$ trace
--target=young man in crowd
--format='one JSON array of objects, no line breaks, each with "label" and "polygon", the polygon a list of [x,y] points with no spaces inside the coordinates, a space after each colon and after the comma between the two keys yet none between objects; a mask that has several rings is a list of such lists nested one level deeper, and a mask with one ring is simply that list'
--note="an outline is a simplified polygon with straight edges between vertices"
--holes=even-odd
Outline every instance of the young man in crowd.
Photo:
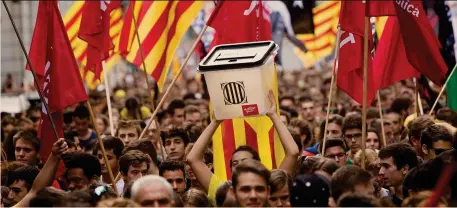
[{"label": "young man in crowd", "polygon": [[202,127],[202,117],[199,108],[198,108],[194,106],[186,106],[184,110],[184,116],[185,122],[191,123],[197,126],[198,127]]},{"label": "young man in crowd", "polygon": [[137,121],[120,121],[118,125],[118,128],[116,132],[116,137],[120,138],[124,143],[124,144],[126,147],[129,143],[138,139],[141,133],[141,128]]},{"label": "young man in crowd", "polygon": [[[121,175],[125,182],[123,183],[128,184],[135,181],[140,178],[148,174],[148,169],[149,171],[151,161],[149,156],[140,151],[136,150],[131,150],[120,157],[119,162],[119,168]],[[124,188],[123,193],[125,193],[125,191],[127,187],[128,186],[124,185]]]},{"label": "young man in crowd", "polygon": [[[187,162],[191,167],[193,172],[200,183],[208,193],[209,200],[215,206],[215,196],[217,188],[225,182],[215,176],[203,161],[204,153],[209,144],[214,133],[222,121],[218,120],[213,120],[200,136],[194,145],[187,157]],[[278,132],[279,138],[285,150],[285,156],[279,168],[286,171],[289,175],[294,173],[296,161],[299,154],[298,148],[292,136],[289,132],[287,128],[276,113],[276,105],[274,104],[274,100],[271,94],[270,94],[269,98],[272,104],[272,106],[266,115],[271,119],[276,130]],[[248,146],[239,146],[232,154],[230,164],[232,172],[238,165],[238,164],[245,160],[256,160],[260,161],[260,158],[257,152]]]},{"label": "young man in crowd", "polygon": [[452,144],[453,136],[446,127],[435,124],[422,131],[420,139],[421,146],[422,152],[424,156],[423,159],[426,160],[431,160],[433,159],[443,152],[452,149]]},{"label": "young man in crowd", "polygon": [[422,158],[424,157],[422,150],[421,144],[420,140],[422,131],[431,126],[434,124],[433,118],[431,116],[427,115],[422,115],[412,121],[411,122],[408,126],[409,131],[408,134],[409,138],[409,142],[413,147],[417,154]]},{"label": "young man in crowd", "polygon": [[315,121],[316,112],[314,108],[315,107],[315,103],[311,98],[307,96],[304,96],[298,99],[299,103],[298,101],[299,105],[302,119],[307,121],[314,126],[313,127],[314,129],[317,125]]},{"label": "young man in crowd", "polygon": [[174,192],[172,186],[162,177],[155,175],[148,175],[137,180],[133,183],[131,193],[131,198],[142,207],[172,207],[176,205],[173,199]]},{"label": "young man in crowd", "polygon": [[185,149],[187,146],[189,142],[189,138],[188,134],[186,130],[182,128],[173,128],[167,131],[163,131],[161,136],[164,145],[168,160],[183,161],[184,163],[185,159]]},{"label": "young man in crowd", "polygon": [[330,184],[331,190],[331,195],[335,203],[340,199],[343,194],[348,193],[361,193],[365,194],[369,196],[374,196],[375,193],[375,189],[373,185],[374,179],[370,173],[364,170],[359,167],[354,165],[344,166],[336,171],[332,176]]},{"label": "young man in crowd", "polygon": [[75,128],[76,133],[77,131],[79,142],[80,148],[84,148],[97,142],[97,137],[95,131],[89,128],[90,124],[90,114],[88,109],[83,105],[78,105],[73,112],[73,121]]},{"label": "young man in crowd", "polygon": [[347,155],[345,150],[347,149],[343,139],[332,138],[330,139],[326,139],[325,152],[325,154],[322,154],[323,143],[323,139],[320,143],[319,147],[321,154],[325,157],[335,161],[336,162],[342,166],[345,166],[346,164]]},{"label": "young man in crowd", "polygon": [[174,127],[182,125],[184,122],[184,111],[185,105],[183,101],[178,99],[175,99],[170,102],[167,109],[168,113],[171,115],[172,119],[171,123]]},{"label": "young man in crowd", "polygon": [[403,180],[406,175],[408,171],[417,166],[418,163],[417,154],[409,144],[401,143],[397,143],[395,144],[389,145],[381,149],[379,153],[380,163],[381,167],[379,171],[379,175],[384,181],[384,187],[386,188],[393,187],[395,191],[391,198],[392,202],[399,207],[404,199],[402,191],[402,186]]},{"label": "young man in crowd", "polygon": [[159,167],[160,175],[161,176],[167,180],[172,186],[174,191],[179,194],[183,194],[186,190],[187,186],[187,182],[184,164],[183,162],[170,160],[166,160],[161,163]]},{"label": "young man in crowd", "polygon": [[28,165],[35,166],[38,164],[39,160],[38,155],[39,155],[40,147],[40,142],[38,138],[37,137],[36,131],[32,130],[29,130],[25,131],[21,131],[16,134],[13,138],[13,142],[15,158],[15,161],[21,162]]},{"label": "young man in crowd", "polygon": [[[157,151],[155,151],[158,156],[162,158],[160,159],[166,159],[161,157],[164,156],[165,150],[162,143],[160,136],[160,132],[157,126],[156,122],[152,122],[147,131],[146,135],[148,140],[149,140],[153,143],[156,150]],[[149,119],[145,120],[146,125],[148,122],[149,124]]]},{"label": "young man in crowd", "polygon": [[[112,171],[113,177],[116,177],[119,173],[119,158],[122,156],[122,152],[124,148],[123,142],[117,137],[108,136],[103,139],[103,143],[108,160],[108,164],[105,165],[105,161],[101,150],[100,149],[100,145],[97,145],[93,151],[93,155],[97,157],[101,165],[102,174],[100,182],[101,181],[105,183],[110,184],[112,183],[109,174],[108,169],[108,165],[109,165]],[[118,194],[121,194],[124,187],[124,180],[120,178],[116,183]]]},{"label": "young man in crowd", "polygon": [[238,165],[233,172],[232,179],[232,186],[230,190],[235,198],[238,206],[245,207],[263,207],[267,206],[268,201],[268,197],[270,193],[270,189],[268,183],[270,179],[270,173],[268,169],[259,161],[255,160],[245,160]]},{"label": "young man in crowd", "polygon": [[30,190],[35,179],[39,172],[38,168],[34,166],[33,166],[28,165],[21,167],[14,170],[8,173],[8,184],[7,184],[10,190],[9,191],[7,198],[9,202],[9,206],[10,204],[12,206],[16,204],[25,197]]},{"label": "young man in crowd", "polygon": [[395,140],[398,141],[400,138],[402,132],[402,128],[401,115],[396,112],[389,109],[388,109],[386,113],[383,115],[385,120],[391,121],[393,130]]},{"label": "young man in crowd", "polygon": [[358,150],[360,150],[361,146],[362,134],[362,119],[361,115],[357,113],[353,113],[353,114],[346,115],[346,116],[343,121],[342,131],[345,142],[349,149],[350,150],[348,155],[347,164],[353,164],[353,161],[354,157]]},{"label": "young man in crowd", "polygon": [[68,183],[68,187],[67,187],[69,191],[79,191],[77,190],[87,191],[91,185],[95,185],[99,182],[101,174],[101,168],[98,158],[90,154],[81,152],[74,152],[64,159],[65,167],[67,168],[66,179]]},{"label": "young man in crowd", "polygon": [[124,154],[132,150],[137,150],[142,152],[150,157],[151,161],[149,170],[148,174],[155,174],[155,175],[159,174],[158,165],[158,156],[155,150],[156,150],[152,141],[147,139],[141,139],[132,142],[127,146],[124,148],[123,153]]}]

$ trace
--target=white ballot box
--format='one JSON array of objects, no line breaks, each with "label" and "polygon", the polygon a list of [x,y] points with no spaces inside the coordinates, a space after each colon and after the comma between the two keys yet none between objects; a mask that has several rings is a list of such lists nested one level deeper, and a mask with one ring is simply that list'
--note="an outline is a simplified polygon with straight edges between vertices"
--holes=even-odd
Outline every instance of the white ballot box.
[{"label": "white ballot box", "polygon": [[216,120],[229,119],[243,117],[265,115],[267,111],[271,108],[271,104],[268,98],[269,91],[273,89],[273,81],[276,72],[274,60],[278,47],[273,41],[263,41],[259,42],[250,42],[244,43],[219,45],[213,48],[210,52],[199,64],[199,72],[205,75],[206,84],[207,84],[211,102],[212,102]]}]

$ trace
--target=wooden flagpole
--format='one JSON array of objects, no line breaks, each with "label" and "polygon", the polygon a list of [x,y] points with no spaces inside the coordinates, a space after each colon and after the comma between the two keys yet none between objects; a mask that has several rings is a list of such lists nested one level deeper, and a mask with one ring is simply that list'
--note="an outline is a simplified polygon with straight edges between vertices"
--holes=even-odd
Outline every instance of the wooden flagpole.
[{"label": "wooden flagpole", "polygon": [[451,72],[447,78],[446,81],[442,87],[439,94],[438,95],[429,113],[429,115],[432,115],[433,112],[439,100],[439,99],[446,88],[447,85],[450,79],[453,75],[456,70],[457,66],[457,65],[456,65]]},{"label": "wooden flagpole", "polygon": [[385,132],[384,127],[384,122],[383,117],[381,101],[380,96],[379,90],[377,93],[378,107],[379,113],[381,124],[382,137],[383,147],[385,147],[387,145],[386,140]]},{"label": "wooden flagpole", "polygon": [[328,122],[330,114],[330,110],[333,98],[333,90],[335,83],[336,85],[335,77],[338,70],[338,64],[340,48],[341,29],[339,25],[338,24],[338,29],[336,41],[335,53],[335,57],[334,68],[332,72],[332,73],[329,94],[329,96],[328,94],[329,99],[327,107],[326,117],[324,131],[322,134],[324,135],[323,138],[323,143],[321,155],[325,156],[326,141],[326,137],[328,126]]},{"label": "wooden flagpole", "polygon": [[[108,169],[109,176],[112,183],[113,188],[116,193],[117,193],[117,189],[115,180],[113,174],[112,170],[109,164],[105,148],[104,147],[103,141],[97,129],[95,128],[94,128],[98,141],[98,142],[100,146],[100,150],[102,151],[102,155],[105,161],[105,164]],[[95,118],[91,105],[89,101],[86,101],[86,105],[89,111],[92,124],[95,126],[96,122],[95,123]]]},{"label": "wooden flagpole", "polygon": [[364,47],[363,54],[364,52],[363,71],[363,92],[362,113],[362,149],[361,147],[362,153],[362,159],[361,166],[365,171],[365,164],[366,154],[365,152],[366,148],[367,120],[367,115],[366,111],[367,107],[367,90],[368,68],[368,53],[369,55],[368,46],[368,35],[370,23],[369,19],[370,18],[365,16],[364,41]]},{"label": "wooden flagpole", "polygon": [[417,117],[421,115],[423,115],[423,111],[421,101],[420,102],[419,87],[417,81],[417,80],[414,76],[413,80],[415,88],[415,92],[414,90],[415,96],[415,110]]},{"label": "wooden flagpole", "polygon": [[108,72],[105,71],[105,61],[103,61],[102,64],[103,69],[104,73],[105,90],[106,96],[107,101],[108,111],[110,130],[111,136],[115,136],[114,129],[113,118],[110,94],[110,90],[108,78]]},{"label": "wooden flagpole", "polygon": [[49,106],[44,97],[43,91],[38,80],[33,66],[29,56],[23,42],[22,38],[19,33],[15,23],[10,12],[9,8],[6,3],[5,0],[1,0],[7,12],[9,18],[12,24],[14,30],[26,59],[27,62],[30,68],[31,73],[32,73],[35,84],[36,87],[41,101],[46,110],[46,114],[51,124],[56,140],[59,140],[59,136],[56,128],[55,123],[49,110]]},{"label": "wooden flagpole", "polygon": [[[151,118],[155,118],[159,110],[162,106],[166,98],[173,87],[177,79],[178,79],[187,63],[191,56],[197,45],[201,39],[204,33],[207,29],[209,25],[205,25],[200,33],[196,39],[192,47],[188,53],[181,66],[178,72],[173,79],[171,83],[168,87],[153,113],[152,112]],[[147,125],[140,135],[139,139],[143,138],[144,135],[147,131],[154,119],[150,119]]]}]

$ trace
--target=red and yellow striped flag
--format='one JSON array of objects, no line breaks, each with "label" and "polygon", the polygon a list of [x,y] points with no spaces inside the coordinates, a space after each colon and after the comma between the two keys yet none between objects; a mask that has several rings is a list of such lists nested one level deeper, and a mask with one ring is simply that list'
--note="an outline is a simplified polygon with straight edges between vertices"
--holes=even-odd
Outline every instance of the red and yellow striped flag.
[{"label": "red and yellow striped flag", "polygon": [[[282,144],[270,118],[267,116],[257,116],[259,117],[241,118],[224,120],[213,135],[213,159],[214,173],[223,181],[231,179],[232,172],[230,164],[231,157],[236,148],[242,145],[248,145],[258,152],[262,163],[264,165],[269,169],[274,169],[279,167],[285,156],[285,153]],[[278,84],[276,74],[271,81],[273,84],[273,93],[275,97],[276,103],[278,103]],[[213,112],[211,108],[209,112]]]},{"label": "red and yellow striped flag", "polygon": [[[135,14],[135,18],[137,22],[141,45],[145,58],[146,70],[156,81],[160,89],[162,89],[167,77],[168,72],[175,52],[183,36],[202,7],[204,2],[200,1],[181,0],[177,1],[157,1],[132,1],[130,6],[132,6]],[[142,59],[138,43],[135,36],[135,27],[132,21],[132,9],[128,8],[125,19],[124,28],[123,26],[119,46],[119,51],[128,61],[143,69]]]},{"label": "red and yellow striped flag", "polygon": [[339,14],[341,2],[339,1],[327,1],[316,6],[313,10],[313,19],[315,31],[314,34],[301,34],[297,35],[297,38],[303,41],[308,50],[309,51],[305,53],[297,49],[296,53],[302,61],[304,63],[305,67],[309,67],[313,65],[321,59],[331,54],[335,47],[336,41],[337,27],[339,18]]},{"label": "red and yellow striped flag", "polygon": [[[83,69],[87,62],[87,43],[79,38],[78,34],[80,26],[82,14],[82,9],[84,5],[85,1],[75,1],[63,18],[64,23],[76,60],[80,63],[80,67],[81,75],[86,82],[90,89],[94,89],[101,81],[102,83],[104,77],[102,72],[101,76],[100,81],[94,79],[94,73],[90,71]],[[123,15],[122,8],[117,8],[111,12],[110,25],[110,35],[112,38],[115,45],[115,51],[118,50],[118,45],[120,33],[123,24],[122,15]],[[115,64],[120,60],[120,56],[112,51],[110,56],[105,62],[105,68],[106,72],[110,71]]]}]

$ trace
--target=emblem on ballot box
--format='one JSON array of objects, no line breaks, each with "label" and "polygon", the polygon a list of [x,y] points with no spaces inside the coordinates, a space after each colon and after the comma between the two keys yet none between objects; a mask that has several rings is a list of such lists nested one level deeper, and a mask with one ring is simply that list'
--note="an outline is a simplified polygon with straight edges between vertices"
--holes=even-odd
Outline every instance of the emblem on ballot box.
[{"label": "emblem on ballot box", "polygon": [[237,81],[235,82],[231,82],[221,83],[221,88],[223,92],[225,105],[227,105],[240,104],[247,103],[247,96],[246,96],[244,83],[241,81]]}]

